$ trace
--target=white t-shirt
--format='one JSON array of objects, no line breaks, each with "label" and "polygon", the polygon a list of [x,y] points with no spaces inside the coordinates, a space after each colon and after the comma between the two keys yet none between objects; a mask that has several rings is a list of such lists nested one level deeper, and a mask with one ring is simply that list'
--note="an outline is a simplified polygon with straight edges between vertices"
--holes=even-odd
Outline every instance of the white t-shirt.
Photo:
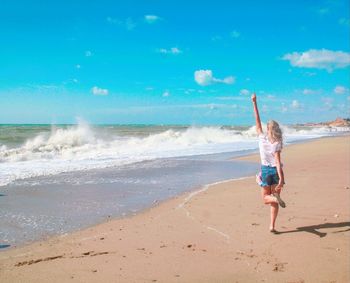
[{"label": "white t-shirt", "polygon": [[281,143],[277,142],[271,143],[268,139],[267,135],[261,134],[259,136],[259,147],[261,160],[261,164],[267,166],[275,167],[276,166],[275,155],[276,152],[281,151],[282,147]]}]

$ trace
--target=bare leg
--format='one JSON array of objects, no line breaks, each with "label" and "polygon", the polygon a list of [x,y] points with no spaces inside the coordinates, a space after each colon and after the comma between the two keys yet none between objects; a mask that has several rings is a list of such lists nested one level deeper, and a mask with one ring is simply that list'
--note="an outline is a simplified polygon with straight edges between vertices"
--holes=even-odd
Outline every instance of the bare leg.
[{"label": "bare leg", "polygon": [[270,204],[271,208],[270,217],[270,231],[275,229],[275,222],[277,217],[278,211],[279,208],[277,198],[271,195],[274,190],[275,186],[276,185],[272,186],[263,187],[262,192],[262,197],[265,204]]},{"label": "bare leg", "polygon": [[271,212],[270,229],[271,230],[275,230],[275,224],[279,209],[279,205],[276,203],[271,203],[271,209],[270,207]]},{"label": "bare leg", "polygon": [[[279,207],[278,202],[273,202],[275,203],[270,203],[271,208],[270,209],[271,213],[270,218],[270,231],[276,230],[275,229],[275,224],[279,209]],[[274,186],[271,186],[271,192],[274,193],[276,185],[272,185]],[[275,196],[274,198],[276,199]]]},{"label": "bare leg", "polygon": [[268,204],[277,203],[276,197],[272,196],[272,191],[270,186],[267,186],[262,188],[262,197],[265,204]]}]

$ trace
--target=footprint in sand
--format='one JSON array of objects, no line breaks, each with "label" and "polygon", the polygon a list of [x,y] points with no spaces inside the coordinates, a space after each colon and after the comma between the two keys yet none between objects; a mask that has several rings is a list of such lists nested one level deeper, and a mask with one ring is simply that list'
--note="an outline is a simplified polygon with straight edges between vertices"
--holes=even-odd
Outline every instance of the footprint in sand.
[{"label": "footprint in sand", "polygon": [[285,266],[287,263],[276,263],[274,266],[273,271],[278,272],[284,272]]}]

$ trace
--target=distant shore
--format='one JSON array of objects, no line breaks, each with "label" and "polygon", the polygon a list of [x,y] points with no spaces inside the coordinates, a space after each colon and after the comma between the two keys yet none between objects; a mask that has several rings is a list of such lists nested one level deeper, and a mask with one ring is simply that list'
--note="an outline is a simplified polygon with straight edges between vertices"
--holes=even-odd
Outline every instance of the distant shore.
[{"label": "distant shore", "polygon": [[[135,216],[115,220],[78,232],[0,253],[0,277],[2,282],[188,282],[348,282],[350,278],[349,208],[350,204],[349,159],[349,136],[322,139],[302,144],[291,145],[284,149],[283,156],[287,184],[283,192],[283,197],[287,203],[287,208],[280,210],[277,227],[280,234],[274,235],[268,232],[269,208],[262,204],[260,193],[253,177],[220,183],[205,187],[196,192],[174,198]],[[243,159],[256,160],[257,156],[250,156]]]},{"label": "distant shore", "polygon": [[350,127],[350,119],[348,118],[346,119],[337,117],[335,120],[325,122],[311,123],[297,124],[297,126],[317,127],[325,127],[323,126],[332,127]]},{"label": "distant shore", "polygon": [[[319,126],[342,127],[350,127],[350,118],[344,118],[338,117],[334,120],[317,122],[308,122],[302,123],[288,124],[286,125],[293,126]],[[100,123],[96,124],[92,123],[91,125],[96,126],[109,126],[132,127],[152,127],[165,128],[170,127],[185,128],[193,126],[192,124],[132,124],[134,123],[129,124],[107,123]],[[22,123],[24,124],[18,123],[0,123],[0,126],[44,126],[42,127],[51,126],[72,126],[80,124],[78,122],[74,123],[59,123],[55,124],[51,123]],[[215,124],[201,124],[197,126],[218,126],[229,127],[233,125],[225,124],[221,125]],[[250,127],[250,125],[244,124],[239,124],[235,127]]]}]

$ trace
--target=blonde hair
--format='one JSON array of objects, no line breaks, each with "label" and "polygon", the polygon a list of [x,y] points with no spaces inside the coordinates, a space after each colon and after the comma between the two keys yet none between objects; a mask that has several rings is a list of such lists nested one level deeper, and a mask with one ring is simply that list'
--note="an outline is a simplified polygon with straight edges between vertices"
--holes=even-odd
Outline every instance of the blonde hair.
[{"label": "blonde hair", "polygon": [[276,121],[272,120],[268,121],[269,129],[268,133],[270,137],[274,142],[279,142],[283,147],[283,134],[281,129],[279,125]]}]

